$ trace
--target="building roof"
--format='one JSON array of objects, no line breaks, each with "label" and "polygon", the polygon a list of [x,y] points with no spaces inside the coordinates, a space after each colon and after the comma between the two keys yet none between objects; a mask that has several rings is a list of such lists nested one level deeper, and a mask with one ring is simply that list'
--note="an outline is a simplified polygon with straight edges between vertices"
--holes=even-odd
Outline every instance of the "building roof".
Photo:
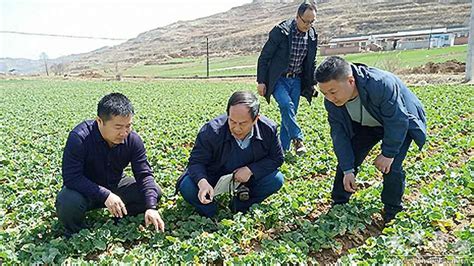
[{"label": "building roof", "polygon": [[445,28],[423,29],[407,31],[402,31],[386,33],[375,34],[371,35],[349,36],[345,37],[333,38],[329,41],[330,44],[344,42],[352,42],[384,38],[396,38],[421,35],[436,34],[449,33],[459,31],[467,31],[468,33],[469,27],[463,27],[449,28],[443,27]]}]

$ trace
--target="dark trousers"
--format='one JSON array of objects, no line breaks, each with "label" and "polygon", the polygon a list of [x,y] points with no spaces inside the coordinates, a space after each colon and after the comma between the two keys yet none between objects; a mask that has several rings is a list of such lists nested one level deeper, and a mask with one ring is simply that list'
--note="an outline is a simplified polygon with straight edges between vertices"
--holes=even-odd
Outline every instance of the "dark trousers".
[{"label": "dark trousers", "polygon": [[[402,210],[401,202],[405,187],[405,174],[402,165],[412,140],[410,136],[407,135],[400,149],[399,154],[395,156],[389,173],[387,174],[383,174],[383,188],[381,196],[381,199],[384,204],[386,214],[392,216]],[[372,127],[362,126],[358,123],[353,122],[353,127],[355,134],[351,141],[355,159],[355,174],[357,174],[358,168],[364,160],[369,152],[379,141],[383,139],[384,131],[383,127]],[[352,193],[345,191],[343,184],[343,180],[344,174],[338,165],[332,192],[332,197],[334,204],[340,204],[347,203]]]},{"label": "dark trousers", "polygon": [[[56,199],[56,209],[59,220],[64,226],[66,230],[64,234],[68,237],[84,228],[86,228],[85,221],[86,212],[94,209],[105,208],[104,202],[100,202],[87,197],[84,195],[76,191],[63,186]],[[120,197],[126,206],[127,211],[129,215],[133,216],[146,211],[144,194],[138,186],[134,177],[123,177],[116,187],[110,189],[112,192]],[[162,193],[160,188],[157,184],[158,197],[159,199]]]},{"label": "dark trousers", "polygon": [[[269,196],[277,191],[282,187],[284,180],[283,174],[277,170],[270,174],[257,180],[252,177],[246,184],[249,189],[250,198],[246,201],[241,201],[235,198],[231,204],[232,204],[235,211],[245,213],[253,204],[260,203]],[[179,190],[186,201],[192,205],[199,214],[207,217],[211,217],[215,215],[217,211],[217,203],[214,201],[208,204],[202,204],[198,198],[199,188],[187,174],[183,179],[179,187]]]}]

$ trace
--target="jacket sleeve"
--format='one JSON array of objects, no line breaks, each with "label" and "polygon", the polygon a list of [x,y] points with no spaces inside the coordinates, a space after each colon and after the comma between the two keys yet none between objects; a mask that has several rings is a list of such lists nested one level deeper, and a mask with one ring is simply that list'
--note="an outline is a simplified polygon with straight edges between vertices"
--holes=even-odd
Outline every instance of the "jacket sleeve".
[{"label": "jacket sleeve", "polygon": [[212,156],[212,143],[211,129],[208,128],[208,125],[204,125],[199,132],[197,137],[189,159],[188,166],[188,172],[190,177],[196,184],[202,179],[207,177],[207,165],[211,162]]},{"label": "jacket sleeve", "polygon": [[350,137],[345,129],[344,124],[344,119],[341,111],[336,109],[337,107],[333,106],[329,101],[325,99],[324,101],[326,109],[328,113],[328,121],[330,125],[330,132],[333,144],[333,148],[337,158],[339,168],[344,172],[349,170],[354,169],[354,165],[355,159],[354,154]]},{"label": "jacket sleeve", "polygon": [[[317,58],[318,40],[318,36],[315,29],[313,27],[312,29],[314,32],[316,40],[315,56],[315,60],[313,62],[313,66],[311,75],[312,77],[312,85],[315,86],[317,85],[317,83],[315,75],[316,70],[317,66]],[[317,90],[315,90],[314,92],[314,96],[315,98],[318,94]]]},{"label": "jacket sleeve", "polygon": [[400,86],[405,86],[394,80],[389,79],[379,85],[382,87],[372,91],[372,100],[376,106],[380,106],[380,116],[383,121],[384,135],[381,146],[383,155],[388,158],[394,158],[399,152],[399,150],[405,139],[408,131],[409,121],[408,112],[405,106],[400,90]]},{"label": "jacket sleeve", "polygon": [[133,149],[132,153],[131,164],[133,173],[138,186],[144,195],[145,199],[145,205],[147,209],[155,209],[158,201],[159,193],[158,188],[154,180],[153,173],[150,165],[148,161],[147,162],[146,151],[142,139],[137,135],[135,135],[134,142],[132,148]]},{"label": "jacket sleeve", "polygon": [[255,179],[258,179],[266,176],[270,174],[279,168],[283,163],[284,157],[282,148],[279,139],[277,135],[277,131],[276,126],[272,132],[271,138],[263,141],[269,141],[269,145],[270,149],[269,148],[268,156],[256,162],[254,162],[248,165],[249,168],[252,172]]},{"label": "jacket sleeve", "polygon": [[264,83],[268,85],[267,75],[269,68],[270,63],[282,39],[282,34],[276,25],[269,33],[269,38],[265,44],[258,59],[257,70],[257,83]]},{"label": "jacket sleeve", "polygon": [[77,191],[85,196],[104,203],[110,193],[108,189],[95,183],[84,175],[84,168],[86,153],[82,138],[74,132],[71,132],[68,137],[63,155],[62,166],[62,174],[64,186]]}]

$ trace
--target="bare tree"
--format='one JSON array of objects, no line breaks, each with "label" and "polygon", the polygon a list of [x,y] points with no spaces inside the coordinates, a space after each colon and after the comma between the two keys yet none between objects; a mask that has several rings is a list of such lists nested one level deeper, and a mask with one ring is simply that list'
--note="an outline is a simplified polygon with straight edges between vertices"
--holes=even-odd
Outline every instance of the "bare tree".
[{"label": "bare tree", "polygon": [[66,65],[63,63],[60,63],[56,64],[52,64],[50,67],[51,71],[56,75],[61,75],[65,72],[66,68]]},{"label": "bare tree", "polygon": [[474,0],[472,0],[471,7],[470,28],[469,34],[468,49],[468,55],[466,63],[466,82],[471,82],[473,81],[474,73],[474,25]]},{"label": "bare tree", "polygon": [[48,67],[47,63],[48,55],[44,52],[43,51],[40,55],[40,59],[44,61],[45,70],[47,75],[48,76],[49,76]]},{"label": "bare tree", "polygon": [[122,79],[122,75],[120,71],[119,73],[118,63],[119,62],[115,61],[115,78],[117,81],[121,81]]}]

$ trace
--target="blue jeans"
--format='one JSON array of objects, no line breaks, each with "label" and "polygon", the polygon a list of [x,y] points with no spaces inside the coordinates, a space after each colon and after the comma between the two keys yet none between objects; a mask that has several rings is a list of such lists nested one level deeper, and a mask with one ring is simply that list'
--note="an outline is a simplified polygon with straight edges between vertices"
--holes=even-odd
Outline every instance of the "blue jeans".
[{"label": "blue jeans", "polygon": [[[272,194],[279,190],[283,184],[284,180],[283,174],[277,170],[270,174],[259,179],[252,177],[250,179],[246,184],[250,191],[250,198],[246,201],[241,201],[237,199],[232,199],[232,203],[236,211],[245,213],[253,204],[260,203]],[[199,214],[207,217],[211,217],[215,215],[217,211],[217,203],[214,201],[208,204],[202,204],[198,198],[198,194],[199,188],[187,174],[180,183],[179,190],[185,200],[192,205]]]},{"label": "blue jeans", "polygon": [[278,103],[281,115],[281,119],[280,140],[284,151],[288,151],[290,148],[290,142],[294,139],[298,139],[303,140],[303,134],[299,126],[296,121],[296,116],[299,104],[301,89],[301,78],[290,78],[280,77],[277,81],[273,92],[273,96]]},{"label": "blue jeans", "polygon": [[[388,174],[383,174],[383,189],[381,195],[381,199],[384,204],[385,212],[389,215],[394,215],[403,209],[401,204],[405,186],[405,173],[403,169],[402,164],[405,158],[410,145],[412,141],[411,137],[407,135],[397,155],[395,156]],[[384,131],[383,127],[372,127],[362,126],[357,123],[353,123],[353,127],[355,134],[351,141],[355,159],[355,174],[357,174],[357,169],[361,164],[369,152],[379,141],[383,139]],[[334,204],[340,204],[347,203],[352,193],[345,191],[343,184],[343,180],[344,174],[338,165],[332,192],[332,197]]]}]

